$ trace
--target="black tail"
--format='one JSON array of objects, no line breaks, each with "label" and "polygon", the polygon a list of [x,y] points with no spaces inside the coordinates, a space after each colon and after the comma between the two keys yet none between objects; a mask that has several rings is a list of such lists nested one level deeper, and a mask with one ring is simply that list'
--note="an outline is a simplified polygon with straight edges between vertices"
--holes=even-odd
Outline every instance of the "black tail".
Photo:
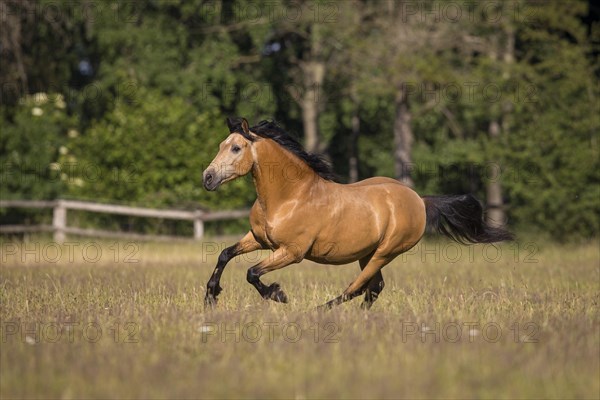
[{"label": "black tail", "polygon": [[446,196],[424,196],[423,198],[426,208],[426,223],[428,229],[446,236],[461,244],[476,243],[488,243],[502,241],[513,240],[513,235],[505,229],[490,226],[483,220],[483,210],[481,205],[475,197],[470,195]]}]

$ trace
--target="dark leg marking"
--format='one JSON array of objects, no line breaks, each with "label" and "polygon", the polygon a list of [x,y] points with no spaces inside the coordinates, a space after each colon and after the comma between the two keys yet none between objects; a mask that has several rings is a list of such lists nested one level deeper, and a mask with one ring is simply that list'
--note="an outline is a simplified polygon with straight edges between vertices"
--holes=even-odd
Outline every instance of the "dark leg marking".
[{"label": "dark leg marking", "polygon": [[217,297],[223,289],[220,286],[220,282],[221,276],[227,264],[231,259],[237,255],[239,244],[236,244],[225,249],[221,252],[219,256],[217,265],[207,284],[207,290],[205,298],[205,307],[209,306],[214,306],[217,301]]},{"label": "dark leg marking", "polygon": [[287,296],[278,283],[273,283],[268,286],[261,282],[260,279],[261,274],[259,268],[255,266],[248,269],[247,276],[247,281],[254,286],[263,298],[269,300],[269,299],[278,302],[287,303],[288,301]]},{"label": "dark leg marking", "polygon": [[352,299],[360,295],[365,292],[366,288],[361,288],[363,289],[358,290],[353,293],[347,294],[343,294],[339,296],[334,299],[329,301],[324,304],[317,307],[317,311],[325,311],[330,309],[336,306]]},{"label": "dark leg marking", "polygon": [[362,308],[366,310],[370,309],[379,296],[385,285],[381,272],[380,271],[377,275],[372,278],[369,282],[366,290],[365,291],[364,301],[361,305]]}]

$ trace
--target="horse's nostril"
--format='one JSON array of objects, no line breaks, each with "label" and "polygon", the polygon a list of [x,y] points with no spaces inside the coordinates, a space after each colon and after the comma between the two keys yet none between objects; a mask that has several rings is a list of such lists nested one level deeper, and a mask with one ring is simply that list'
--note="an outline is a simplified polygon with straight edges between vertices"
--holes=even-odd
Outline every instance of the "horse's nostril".
[{"label": "horse's nostril", "polygon": [[210,184],[213,180],[213,178],[212,174],[207,174],[205,178],[205,183]]}]

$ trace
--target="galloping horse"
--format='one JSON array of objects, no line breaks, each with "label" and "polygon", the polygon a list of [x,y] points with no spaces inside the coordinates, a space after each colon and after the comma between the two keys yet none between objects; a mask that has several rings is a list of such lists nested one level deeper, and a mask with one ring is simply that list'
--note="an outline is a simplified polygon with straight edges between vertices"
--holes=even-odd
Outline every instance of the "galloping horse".
[{"label": "galloping horse", "polygon": [[512,239],[512,234],[502,229],[489,226],[483,221],[483,211],[479,202],[471,195],[421,197],[408,187],[391,178],[377,177],[350,184],[335,183],[329,165],[320,157],[306,152],[299,143],[288,135],[276,123],[264,121],[250,128],[246,119],[226,119],[231,134],[220,144],[219,152],[203,174],[204,187],[211,192],[222,184],[251,172],[258,196],[250,212],[251,230],[237,243],[221,252],[215,269],[207,285],[205,305],[214,305],[221,290],[220,279],[226,264],[235,256],[261,249],[269,249],[274,252],[271,256],[248,269],[247,279],[258,291],[263,298],[286,303],[287,296],[276,282],[268,286],[259,280],[262,275],[305,259],[324,264],[343,264],[359,260],[361,272],[340,296],[324,304],[321,308],[329,308],[365,293],[363,308],[370,308],[384,287],[381,269],[399,255],[413,247],[423,236],[426,226],[460,243],[486,243]]}]

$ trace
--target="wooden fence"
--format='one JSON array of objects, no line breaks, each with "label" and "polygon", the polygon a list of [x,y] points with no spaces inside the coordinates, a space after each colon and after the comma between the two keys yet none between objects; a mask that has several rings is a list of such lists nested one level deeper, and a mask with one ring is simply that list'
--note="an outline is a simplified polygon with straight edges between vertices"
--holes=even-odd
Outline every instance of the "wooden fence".
[{"label": "wooden fence", "polygon": [[146,208],[68,200],[43,201],[27,200],[0,200],[0,208],[53,208],[53,214],[52,225],[0,225],[0,233],[47,232],[53,232],[55,242],[63,243],[67,234],[98,237],[108,237],[162,240],[182,239],[182,237],[173,236],[151,235],[81,228],[67,226],[67,210],[81,210],[91,212],[155,218],[193,221],[194,239],[199,240],[204,237],[204,223],[208,221],[229,220],[243,218],[249,216],[249,210],[210,211],[200,210],[190,211]]}]

